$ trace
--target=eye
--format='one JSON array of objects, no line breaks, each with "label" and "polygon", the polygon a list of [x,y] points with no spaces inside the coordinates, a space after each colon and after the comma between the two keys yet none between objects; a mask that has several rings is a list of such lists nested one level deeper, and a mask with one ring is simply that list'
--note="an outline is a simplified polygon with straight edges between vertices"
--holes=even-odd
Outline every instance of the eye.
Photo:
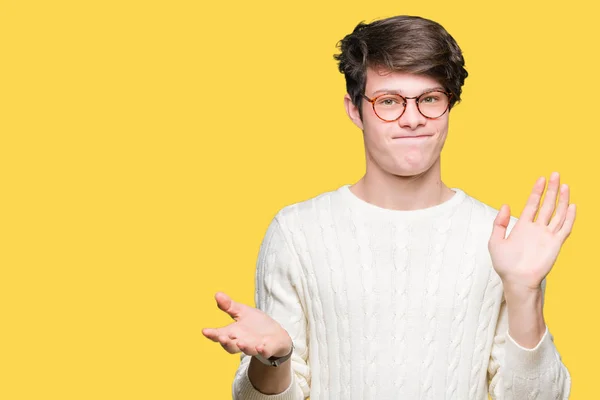
[{"label": "eye", "polygon": [[432,95],[427,95],[421,99],[421,103],[434,103],[440,100],[439,97],[440,96]]},{"label": "eye", "polygon": [[402,103],[400,98],[396,96],[385,96],[381,97],[377,100],[376,105],[388,107],[392,107],[398,105]]}]

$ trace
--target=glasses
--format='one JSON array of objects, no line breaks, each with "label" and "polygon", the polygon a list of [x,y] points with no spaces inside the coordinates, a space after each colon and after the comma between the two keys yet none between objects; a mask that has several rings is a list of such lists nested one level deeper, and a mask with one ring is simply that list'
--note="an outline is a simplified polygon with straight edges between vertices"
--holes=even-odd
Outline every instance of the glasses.
[{"label": "glasses", "polygon": [[422,94],[416,97],[406,97],[396,94],[383,94],[372,99],[368,98],[365,94],[361,95],[372,104],[375,114],[382,120],[386,122],[392,122],[398,120],[405,112],[408,99],[416,99],[417,108],[421,115],[429,119],[435,119],[441,117],[449,108],[451,94],[443,91],[431,91]]}]

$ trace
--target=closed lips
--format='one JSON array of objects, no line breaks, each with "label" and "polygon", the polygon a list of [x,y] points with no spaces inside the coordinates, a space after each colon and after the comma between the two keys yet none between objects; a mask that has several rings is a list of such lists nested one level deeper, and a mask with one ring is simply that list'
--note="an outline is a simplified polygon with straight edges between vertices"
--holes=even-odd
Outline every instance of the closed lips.
[{"label": "closed lips", "polygon": [[392,138],[392,139],[409,138],[416,138],[429,137],[433,135],[418,135],[416,136],[397,136]]}]

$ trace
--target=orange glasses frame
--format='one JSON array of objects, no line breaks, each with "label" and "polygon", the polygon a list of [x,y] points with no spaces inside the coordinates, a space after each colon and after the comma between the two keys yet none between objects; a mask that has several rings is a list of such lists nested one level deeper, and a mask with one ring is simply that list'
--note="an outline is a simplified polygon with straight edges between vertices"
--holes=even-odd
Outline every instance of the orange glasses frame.
[{"label": "orange glasses frame", "polygon": [[378,115],[375,109],[375,102],[381,97],[385,96],[390,95],[389,93],[380,95],[372,99],[371,99],[364,94],[361,96],[370,103],[372,104],[373,111],[378,118],[385,122],[393,122],[399,120],[402,116],[406,110],[407,100],[412,99],[416,100],[428,94],[438,92],[443,93],[447,96],[449,101],[448,105],[444,111],[440,115],[436,117],[428,117],[422,113],[419,107],[419,103],[420,102],[416,101],[416,105],[419,112],[422,116],[428,119],[436,119],[441,117],[447,112],[450,107],[450,100],[453,94],[444,91],[438,90],[433,90],[414,97],[405,97],[401,95],[397,94],[392,94],[398,96],[404,100],[404,108],[401,114],[395,119],[391,120],[387,120]]}]

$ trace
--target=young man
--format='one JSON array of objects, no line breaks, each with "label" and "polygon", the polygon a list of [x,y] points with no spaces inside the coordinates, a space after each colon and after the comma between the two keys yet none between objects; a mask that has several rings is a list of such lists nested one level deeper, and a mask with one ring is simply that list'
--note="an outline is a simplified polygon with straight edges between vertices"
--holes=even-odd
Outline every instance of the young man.
[{"label": "young man", "polygon": [[205,336],[220,343],[229,353],[243,352],[233,386],[234,399],[300,400],[309,396],[313,399],[454,399],[485,400],[488,392],[495,399],[567,399],[570,393],[570,378],[542,316],[545,280],[574,224],[575,208],[569,204],[569,187],[559,184],[558,174],[552,174],[543,204],[541,198],[547,183],[539,178],[519,219],[510,216],[508,205],[496,210],[456,188],[449,188],[441,181],[440,154],[447,136],[450,110],[460,100],[461,88],[467,75],[461,51],[452,37],[436,22],[416,17],[400,16],[359,25],[341,41],[341,52],[336,58],[347,82],[346,112],[363,133],[366,156],[366,173],[358,182],[281,209],[270,224],[259,253],[256,280],[256,308],[237,303],[221,292],[216,295],[217,305],[236,321],[224,328],[203,330]]}]

